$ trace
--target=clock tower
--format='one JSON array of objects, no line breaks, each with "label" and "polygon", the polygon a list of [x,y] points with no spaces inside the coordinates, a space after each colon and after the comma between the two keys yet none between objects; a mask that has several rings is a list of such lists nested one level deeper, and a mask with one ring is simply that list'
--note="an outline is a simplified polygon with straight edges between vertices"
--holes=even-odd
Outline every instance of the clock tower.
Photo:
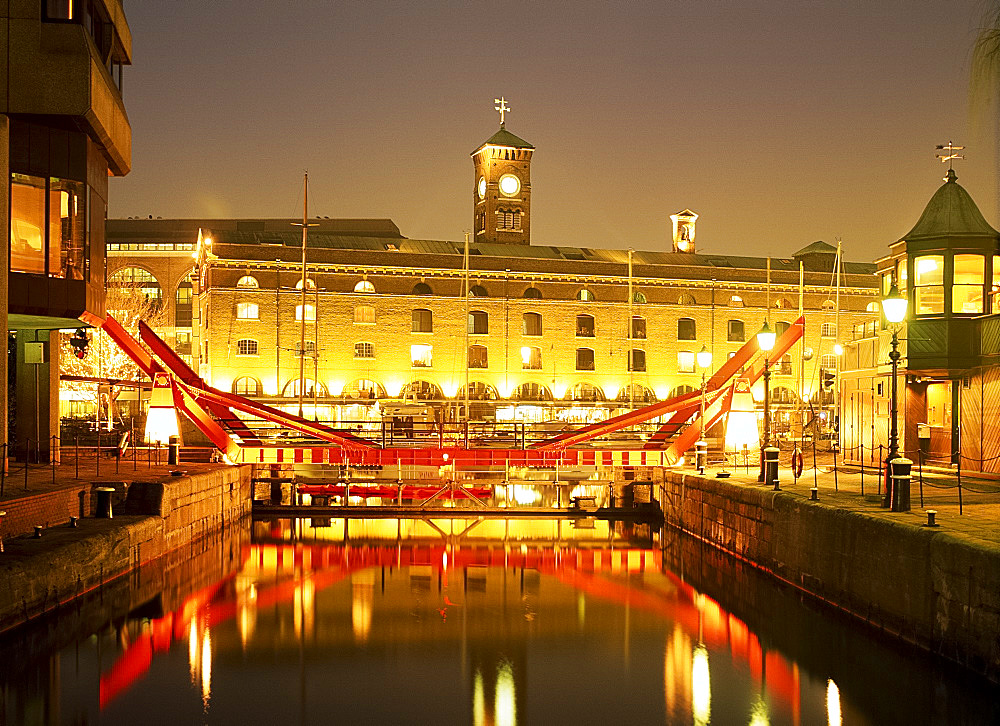
[{"label": "clock tower", "polygon": [[530,244],[530,160],[535,147],[505,129],[504,114],[509,111],[504,98],[495,100],[501,115],[500,129],[473,152],[474,176],[473,198],[474,204],[474,242],[501,244]]}]

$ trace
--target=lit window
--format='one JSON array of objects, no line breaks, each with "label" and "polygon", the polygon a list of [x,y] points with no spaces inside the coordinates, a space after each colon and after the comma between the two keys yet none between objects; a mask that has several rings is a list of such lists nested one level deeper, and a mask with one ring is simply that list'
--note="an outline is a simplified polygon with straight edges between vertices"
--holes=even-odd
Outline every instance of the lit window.
[{"label": "lit window", "polygon": [[[316,290],[316,285],[315,281],[311,278],[306,277],[306,290]],[[302,290],[302,278],[300,277],[296,282],[295,288],[298,290]]]},{"label": "lit window", "polygon": [[251,377],[245,376],[236,379],[233,383],[232,392],[238,395],[249,396],[255,396],[260,394],[261,390],[259,381]]},{"label": "lit window", "polygon": [[[327,396],[327,389],[322,383],[318,383],[310,378],[303,378],[301,389],[305,397],[323,397]],[[300,390],[300,380],[297,378],[288,382],[281,393],[285,397],[298,397]]]},{"label": "lit window", "polygon": [[641,372],[646,371],[646,358],[644,350],[636,349],[630,350],[628,365],[628,371]]},{"label": "lit window", "polygon": [[837,331],[836,324],[827,322],[822,324],[821,329],[821,337],[829,338],[833,338],[837,336]]},{"label": "lit window", "polygon": [[85,185],[81,182],[49,177],[49,254],[48,275],[80,280],[84,279],[86,223],[85,204]]},{"label": "lit window", "polygon": [[693,295],[687,293],[683,293],[679,295],[677,303],[680,305],[696,305],[696,300]]},{"label": "lit window", "polygon": [[[305,321],[316,321],[316,309],[314,305],[310,304],[304,305],[305,311]],[[295,320],[298,321],[303,321],[303,305],[296,305]]]},{"label": "lit window", "polygon": [[694,319],[688,318],[679,318],[677,326],[677,339],[683,341],[691,341],[696,340],[696,324]]},{"label": "lit window", "polygon": [[777,338],[784,334],[790,327],[790,323],[786,321],[777,321],[774,327],[774,331]]},{"label": "lit window", "polygon": [[242,339],[237,341],[237,355],[244,356],[258,356],[258,341],[251,339]]},{"label": "lit window", "polygon": [[483,369],[488,368],[488,351],[486,346],[480,345],[470,345],[468,351],[468,367],[471,368]]},{"label": "lit window", "polygon": [[642,292],[638,291],[633,291],[633,303],[638,304],[643,304],[647,303],[647,298]]},{"label": "lit window", "polygon": [[361,324],[373,324],[376,320],[375,307],[371,305],[357,305],[354,310],[354,323]]},{"label": "lit window", "polygon": [[942,255],[922,255],[914,258],[914,279],[913,284],[915,296],[915,315],[944,314],[944,259]]},{"label": "lit window", "polygon": [[521,349],[522,370],[538,370],[542,369],[541,352],[541,347],[524,346]]},{"label": "lit window", "polygon": [[523,336],[542,336],[542,318],[541,314],[533,312],[529,312],[523,314],[522,331]]},{"label": "lit window", "polygon": [[579,290],[575,298],[580,301],[594,301],[595,297],[593,293],[589,290],[585,288]]},{"label": "lit window", "polygon": [[594,350],[589,348],[578,348],[576,351],[576,370],[581,371],[595,371],[595,361]]},{"label": "lit window", "polygon": [[956,314],[979,314],[983,312],[983,286],[985,274],[985,257],[977,254],[954,254],[954,284],[952,288],[952,312]]},{"label": "lit window", "polygon": [[695,353],[691,351],[678,351],[677,356],[678,373],[693,373],[695,369]]},{"label": "lit window", "polygon": [[871,312],[876,313],[880,311],[880,307],[878,302],[869,302],[866,307],[866,312]]},{"label": "lit window", "polygon": [[727,340],[730,342],[745,342],[745,337],[744,322],[741,320],[728,320],[728,331]]},{"label": "lit window", "polygon": [[835,310],[836,306],[835,301],[827,299],[822,303],[821,308],[824,310]]},{"label": "lit window", "polygon": [[595,320],[593,316],[584,314],[576,316],[576,337],[595,337]]},{"label": "lit window", "polygon": [[827,370],[835,370],[837,367],[837,357],[833,354],[825,354],[820,357],[820,367]]},{"label": "lit window", "polygon": [[741,296],[737,295],[732,295],[729,301],[729,307],[744,307],[744,302]]},{"label": "lit window", "polygon": [[425,309],[413,309],[411,317],[411,332],[416,333],[429,333],[433,332],[433,320],[432,311]]},{"label": "lit window", "polygon": [[354,292],[359,293],[375,293],[375,289],[374,284],[367,280],[361,280],[356,284],[354,288]]},{"label": "lit window", "polygon": [[[312,340],[307,340],[303,342],[307,356],[313,356],[316,352],[316,343]],[[302,349],[302,341],[300,340],[295,343],[294,353],[295,357],[300,357]]]},{"label": "lit window", "polygon": [[162,289],[154,276],[146,270],[138,267],[127,267],[116,271],[108,277],[108,286],[137,292],[142,295],[152,304],[158,305],[162,303]]},{"label": "lit window", "polygon": [[374,345],[370,342],[358,342],[354,344],[354,358],[363,358],[367,359],[374,358]]},{"label": "lit window", "polygon": [[245,302],[241,302],[236,304],[236,315],[237,319],[259,319],[259,307],[257,303]]},{"label": "lit window", "polygon": [[186,280],[178,286],[175,295],[175,327],[183,328],[192,326],[193,296],[192,283]]},{"label": "lit window", "polygon": [[468,318],[468,334],[484,335],[488,333],[488,314],[483,311],[470,311]]},{"label": "lit window", "polygon": [[415,344],[411,346],[411,367],[432,367],[432,346],[424,344]]},{"label": "lit window", "polygon": [[240,289],[259,289],[259,282],[254,276],[246,275],[239,278],[235,286]]},{"label": "lit window", "polygon": [[631,323],[631,339],[646,339],[646,319],[640,316],[633,316]]},{"label": "lit window", "polygon": [[[907,260],[905,257],[896,263],[896,267],[897,275],[896,274],[897,287],[899,291],[904,293],[907,291],[908,279],[908,273]],[[889,293],[887,289],[886,294]]]}]

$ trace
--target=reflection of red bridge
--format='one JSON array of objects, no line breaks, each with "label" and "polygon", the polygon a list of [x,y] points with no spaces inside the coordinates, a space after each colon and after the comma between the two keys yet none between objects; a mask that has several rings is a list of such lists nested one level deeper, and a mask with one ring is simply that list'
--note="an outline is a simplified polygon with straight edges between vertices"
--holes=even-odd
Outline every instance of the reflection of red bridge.
[{"label": "reflection of red bridge", "polygon": [[[232,462],[256,462],[375,465],[403,464],[437,466],[448,463],[471,467],[502,465],[526,466],[589,465],[672,465],[692,446],[702,433],[699,417],[700,391],[683,394],[603,421],[551,436],[521,448],[489,448],[489,441],[446,445],[443,424],[437,441],[417,448],[390,448],[348,431],[309,420],[244,397],[215,389],[206,383],[144,323],[140,322],[140,337],[157,358],[152,357],[110,314],[105,320],[85,315],[85,321],[106,331],[154,383],[155,388],[170,388],[174,403]],[[706,381],[706,430],[730,411],[737,379],[752,384],[764,373],[765,361],[754,336]],[[242,419],[240,414],[294,431],[316,442],[293,446],[266,440]],[[589,448],[596,444],[608,447],[607,436],[663,417],[669,418],[631,449]],[[776,341],[769,360],[779,360],[804,333],[804,317],[799,317]]]},{"label": "reflection of red bridge", "polygon": [[[254,605],[259,611],[295,601],[296,594],[307,580],[317,593],[363,570],[382,567],[403,568],[421,565],[443,575],[471,567],[488,567],[535,570],[591,597],[641,610],[679,624],[692,640],[699,640],[712,650],[729,652],[733,660],[744,665],[769,693],[795,714],[799,709],[798,670],[776,651],[764,651],[757,636],[741,620],[723,610],[714,600],[698,592],[671,572],[663,572],[660,552],[636,548],[609,549],[534,547],[453,547],[443,544],[400,547],[393,545],[332,545],[270,544],[251,546],[245,554],[244,572],[268,573],[258,580]],[[178,610],[150,622],[149,630],[132,641],[114,664],[100,677],[100,702],[102,708],[144,676],[156,655],[168,652],[173,643],[187,638],[193,622],[206,630],[236,618],[240,607],[231,577],[188,598]],[[656,588],[621,575],[646,572],[663,573],[667,587]]]}]

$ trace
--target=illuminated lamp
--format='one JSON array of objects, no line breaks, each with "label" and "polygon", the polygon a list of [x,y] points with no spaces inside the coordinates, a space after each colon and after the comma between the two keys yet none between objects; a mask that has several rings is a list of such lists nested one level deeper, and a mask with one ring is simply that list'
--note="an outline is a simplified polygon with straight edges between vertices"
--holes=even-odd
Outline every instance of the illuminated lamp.
[{"label": "illuminated lamp", "polygon": [[179,435],[179,431],[176,412],[173,400],[173,391],[169,375],[165,373],[155,374],[147,417],[144,437],[147,442],[161,445],[167,443],[170,437]]},{"label": "illuminated lamp", "polygon": [[753,399],[748,382],[744,379],[737,381],[730,410],[726,420],[725,446],[727,450],[738,451],[744,447],[757,446],[759,438],[758,422]]}]

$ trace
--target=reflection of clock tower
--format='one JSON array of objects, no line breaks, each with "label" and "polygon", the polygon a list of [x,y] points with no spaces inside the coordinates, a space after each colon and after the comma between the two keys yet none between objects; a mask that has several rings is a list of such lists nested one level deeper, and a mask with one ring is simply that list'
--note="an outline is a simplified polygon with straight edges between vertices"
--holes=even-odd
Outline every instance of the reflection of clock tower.
[{"label": "reflection of clock tower", "polygon": [[471,154],[475,172],[473,193],[475,242],[510,244],[530,244],[530,162],[534,146],[506,130],[503,118],[507,108],[503,99],[497,99],[497,110],[501,112],[500,129]]}]

